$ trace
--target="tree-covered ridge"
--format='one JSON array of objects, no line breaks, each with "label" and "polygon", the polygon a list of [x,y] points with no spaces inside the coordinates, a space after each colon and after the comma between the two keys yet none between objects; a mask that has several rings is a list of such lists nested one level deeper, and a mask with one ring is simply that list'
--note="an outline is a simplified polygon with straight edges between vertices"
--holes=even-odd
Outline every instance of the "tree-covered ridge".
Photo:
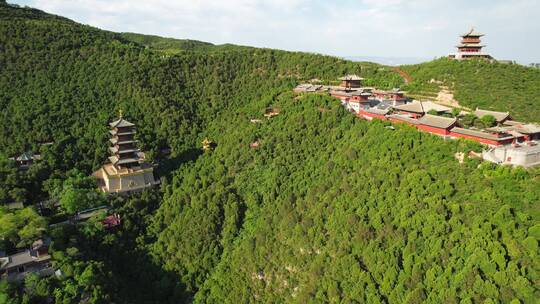
[{"label": "tree-covered ridge", "polygon": [[481,60],[473,60],[457,61],[443,58],[432,62],[400,67],[411,75],[414,81],[405,88],[412,93],[422,93],[431,92],[436,94],[439,90],[439,86],[430,80],[440,81],[453,90],[455,99],[459,101],[461,105],[473,109],[477,107],[493,110],[510,112],[515,119],[535,122],[539,122],[540,112],[540,70],[513,64],[506,64]]},{"label": "tree-covered ridge", "polygon": [[38,143],[53,141],[72,156],[65,157],[68,164],[83,163],[84,168],[96,168],[105,156],[105,124],[122,108],[130,119],[138,123],[145,148],[155,155],[161,147],[169,146],[178,153],[198,141],[197,135],[208,121],[225,108],[242,104],[266,92],[280,88],[290,89],[300,79],[333,79],[345,73],[363,73],[370,78],[372,84],[388,87],[400,85],[401,79],[394,72],[377,65],[361,65],[332,57],[254,48],[240,48],[225,52],[191,52],[165,58],[161,54],[127,41],[117,34],[74,23],[45,18],[35,22],[12,16],[28,14],[34,10],[2,6],[0,22],[0,58],[3,68],[0,72],[0,105],[3,109],[0,141],[2,152],[12,155],[27,149],[39,150]]},{"label": "tree-covered ridge", "polygon": [[[424,300],[433,303],[462,301],[505,303],[518,299],[525,303],[533,303],[538,296],[538,224],[537,199],[539,195],[538,172],[482,164],[477,160],[468,160],[461,166],[453,157],[455,152],[479,148],[461,141],[445,142],[435,136],[420,133],[408,127],[396,126],[396,130],[386,128],[386,123],[359,121],[341,108],[335,99],[316,95],[295,98],[290,94],[270,97],[215,122],[207,135],[217,141],[217,148],[176,173],[157,214],[153,230],[158,237],[153,251],[163,262],[165,269],[177,272],[190,290],[195,291],[196,302],[320,302],[419,303]],[[281,109],[281,115],[258,124],[251,123],[250,119],[258,115],[257,110],[270,104]],[[260,146],[253,150],[249,144],[259,140]]]},{"label": "tree-covered ridge", "polygon": [[41,20],[45,19],[50,20],[63,21],[73,23],[69,19],[59,16],[51,14],[46,13],[40,10],[29,7],[21,8],[20,6],[13,4],[9,4],[4,0],[0,0],[0,18],[2,19],[6,18],[13,19],[20,19],[29,21],[32,20]]},{"label": "tree-covered ridge", "polygon": [[220,45],[215,45],[211,43],[201,41],[186,39],[165,38],[163,37],[152,35],[146,35],[135,33],[121,33],[122,37],[128,40],[147,47],[164,52],[166,54],[177,54],[186,51],[200,51],[205,52],[220,51],[235,50],[247,47],[228,44]]}]

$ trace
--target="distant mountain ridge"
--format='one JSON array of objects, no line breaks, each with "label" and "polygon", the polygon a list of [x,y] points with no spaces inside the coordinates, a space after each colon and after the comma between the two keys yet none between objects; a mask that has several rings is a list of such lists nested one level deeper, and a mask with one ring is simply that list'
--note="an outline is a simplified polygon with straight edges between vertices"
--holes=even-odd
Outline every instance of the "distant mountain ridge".
[{"label": "distant mountain ridge", "polygon": [[418,64],[426,62],[433,60],[433,58],[417,57],[392,57],[370,56],[345,56],[344,59],[359,62],[365,61],[377,63],[384,65],[392,66],[396,66],[410,64]]}]

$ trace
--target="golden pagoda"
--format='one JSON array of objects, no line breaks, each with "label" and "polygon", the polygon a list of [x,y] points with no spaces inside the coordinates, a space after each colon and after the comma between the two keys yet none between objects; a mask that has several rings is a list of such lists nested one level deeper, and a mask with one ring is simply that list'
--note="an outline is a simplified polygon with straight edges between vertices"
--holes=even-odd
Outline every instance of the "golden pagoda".
[{"label": "golden pagoda", "polygon": [[202,148],[205,152],[211,150],[212,148],[213,142],[209,140],[207,139],[209,138],[205,138],[201,143],[202,143]]}]

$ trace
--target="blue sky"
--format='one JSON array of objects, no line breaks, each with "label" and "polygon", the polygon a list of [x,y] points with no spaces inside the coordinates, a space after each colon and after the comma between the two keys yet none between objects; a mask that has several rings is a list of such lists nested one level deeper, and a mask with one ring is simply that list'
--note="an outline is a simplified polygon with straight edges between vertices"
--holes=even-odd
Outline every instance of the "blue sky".
[{"label": "blue sky", "polygon": [[484,38],[486,50],[498,59],[512,59],[523,63],[540,62],[540,0],[534,0],[350,0],[327,1],[317,0],[226,0],[212,1],[188,0],[7,0],[11,3],[30,6],[67,17],[78,22],[117,32],[135,32],[169,37],[201,40],[219,44],[228,43],[321,53],[339,56],[366,56],[434,58],[454,51],[460,35],[474,25],[478,30],[487,34]]}]

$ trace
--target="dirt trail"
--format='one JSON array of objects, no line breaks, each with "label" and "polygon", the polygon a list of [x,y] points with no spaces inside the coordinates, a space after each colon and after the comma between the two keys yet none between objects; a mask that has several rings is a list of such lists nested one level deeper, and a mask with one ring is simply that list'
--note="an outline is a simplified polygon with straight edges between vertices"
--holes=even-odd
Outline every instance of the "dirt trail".
[{"label": "dirt trail", "polygon": [[407,84],[413,81],[413,79],[408,73],[404,71],[399,67],[394,67],[393,70],[394,71],[398,73],[404,79],[405,83],[406,84]]},{"label": "dirt trail", "polygon": [[454,96],[452,91],[446,86],[440,86],[440,90],[436,98],[435,102],[439,103],[440,104],[448,106],[462,109],[467,110],[471,110],[468,108],[464,107],[460,105],[458,101],[454,99]]}]

